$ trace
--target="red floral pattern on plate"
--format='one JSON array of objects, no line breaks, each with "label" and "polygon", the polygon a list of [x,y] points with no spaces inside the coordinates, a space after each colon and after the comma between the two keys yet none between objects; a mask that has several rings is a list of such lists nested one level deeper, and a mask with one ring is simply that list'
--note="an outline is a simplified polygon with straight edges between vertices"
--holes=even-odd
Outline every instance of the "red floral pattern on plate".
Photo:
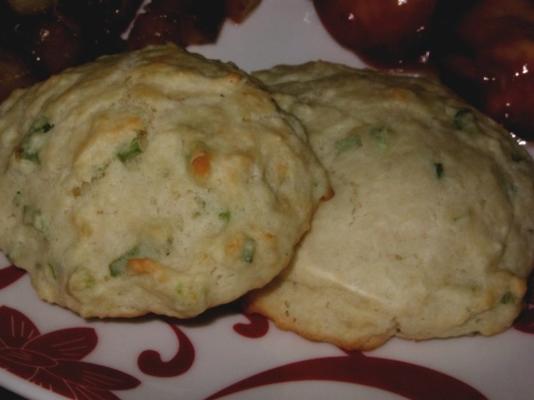
[{"label": "red floral pattern on plate", "polygon": [[173,331],[177,338],[179,346],[178,351],[175,356],[168,361],[163,361],[160,354],[154,350],[146,350],[141,353],[138,358],[138,366],[141,371],[148,375],[160,377],[174,377],[182,374],[188,371],[194,363],[195,355],[194,347],[188,337],[176,326],[171,323],[167,323],[168,325]]},{"label": "red floral pattern on plate", "polygon": [[0,290],[8,286],[16,281],[22,277],[26,272],[15,266],[11,265],[0,269]]},{"label": "red floral pattern on plate", "polygon": [[269,328],[269,324],[268,320],[264,317],[258,314],[243,314],[248,319],[249,323],[237,323],[233,325],[233,330],[242,336],[250,338],[257,338],[265,336],[267,333]]},{"label": "red floral pattern on plate", "polygon": [[261,372],[237,382],[209,396],[206,400],[212,400],[228,395],[265,385],[306,380],[323,380],[343,382],[366,385],[392,392],[413,400],[449,400],[453,399],[470,400],[482,400],[487,398],[475,389],[457,379],[428,368],[400,361],[374,357],[368,357],[359,352],[353,352],[342,356],[318,358],[295,362]]},{"label": "red floral pattern on plate", "polygon": [[534,334],[534,273],[530,275],[528,288],[527,293],[525,297],[525,306],[522,312],[517,319],[514,324],[514,328],[525,333]]},{"label": "red floral pattern on plate", "polygon": [[33,322],[21,312],[6,306],[0,306],[0,367],[1,367],[20,377],[66,397],[74,399],[95,400],[106,399],[119,399],[111,391],[131,389],[136,387],[141,383],[136,378],[115,369],[87,362],[80,361],[94,349],[98,340],[95,330],[91,328],[71,328],[58,330],[45,334],[41,334]]},{"label": "red floral pattern on plate", "polygon": [[[72,328],[41,334],[35,325],[22,313],[6,306],[0,306],[0,367],[29,381],[69,398],[93,400],[118,398],[112,391],[136,388],[141,382],[135,378],[115,369],[91,363],[80,361],[95,348],[98,340],[93,328]],[[218,391],[206,399],[213,399],[266,385],[307,380],[324,380],[366,385],[395,393],[413,400],[432,399],[487,399],[483,394],[460,380],[431,369],[401,361],[366,356],[358,351],[341,356],[317,358],[299,361],[273,368],[245,378]],[[195,349],[190,339],[171,319],[164,319],[178,340],[178,352],[166,362],[156,350],[145,350],[138,355],[138,367],[145,374],[158,377],[176,377],[190,370],[195,360]],[[249,338],[265,337],[269,330],[268,319],[256,314],[242,314],[249,321],[234,323],[233,330],[239,335]],[[525,297],[526,307],[513,326],[517,329],[534,335],[534,275],[529,278],[529,289]],[[25,271],[11,265],[0,270],[0,289],[7,287],[23,276]]]}]

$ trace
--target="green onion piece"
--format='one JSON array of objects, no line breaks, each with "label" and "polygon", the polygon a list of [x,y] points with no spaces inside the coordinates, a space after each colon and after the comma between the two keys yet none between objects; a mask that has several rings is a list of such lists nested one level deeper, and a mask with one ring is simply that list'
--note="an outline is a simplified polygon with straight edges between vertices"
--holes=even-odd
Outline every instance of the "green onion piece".
[{"label": "green onion piece", "polygon": [[41,233],[45,234],[47,230],[47,224],[46,220],[39,209],[33,207],[28,205],[23,205],[22,218],[24,224],[29,225],[33,227]]},{"label": "green onion piece", "polygon": [[114,277],[121,275],[125,271],[128,260],[136,257],[140,255],[140,250],[139,246],[135,246],[119,257],[110,263],[109,266],[110,275]]},{"label": "green onion piece", "polygon": [[16,207],[20,207],[22,203],[22,195],[21,191],[17,191],[13,198],[13,203]]},{"label": "green onion piece", "polygon": [[175,287],[175,288],[177,295],[182,296],[183,294],[183,285],[181,283],[177,283]]},{"label": "green onion piece", "polygon": [[140,144],[139,135],[134,138],[131,141],[128,145],[122,148],[117,152],[117,156],[121,162],[125,163],[133,158],[138,155],[142,153],[143,149],[142,151]]},{"label": "green onion piece", "polygon": [[478,130],[477,120],[475,115],[472,110],[467,108],[463,108],[458,110],[455,114],[453,118],[453,125],[456,129],[464,131],[470,133],[476,133],[480,130]]},{"label": "green onion piece", "polygon": [[69,286],[73,287],[75,291],[76,290],[85,290],[94,287],[96,283],[96,279],[88,268],[82,266],[77,268],[69,280]]},{"label": "green onion piece", "polygon": [[442,163],[434,163],[434,167],[435,173],[437,178],[440,179],[443,177],[444,173],[444,168]]},{"label": "green onion piece", "polygon": [[88,271],[84,277],[84,286],[86,289],[94,287],[96,280],[95,279]]},{"label": "green onion piece", "polygon": [[351,135],[341,139],[337,140],[335,143],[335,147],[336,149],[338,154],[340,154],[352,148],[358,148],[362,146],[362,142],[359,136],[357,135]]},{"label": "green onion piece", "polygon": [[20,144],[20,157],[38,164],[40,163],[39,155],[38,153],[44,142],[45,134],[51,130],[54,126],[46,117],[42,116],[34,121]]},{"label": "green onion piece", "polygon": [[381,126],[383,127],[376,127],[372,128],[369,132],[369,135],[373,138],[380,149],[383,150],[387,149],[388,145],[389,145],[388,140],[389,135],[390,137],[391,131],[389,128],[385,127]]},{"label": "green onion piece", "polygon": [[252,263],[254,258],[256,247],[256,242],[254,239],[247,237],[245,240],[242,251],[241,255],[241,259],[245,262],[248,263]]},{"label": "green onion piece", "polygon": [[40,116],[31,125],[28,133],[46,133],[51,130],[54,126],[53,124],[49,122],[48,118],[44,116]]},{"label": "green onion piece", "polygon": [[20,152],[21,158],[22,158],[40,165],[40,159],[37,151],[31,151],[26,148],[25,147],[23,143],[21,150],[22,149],[21,154]]},{"label": "green onion piece", "polygon": [[219,213],[218,216],[223,222],[228,223],[231,219],[231,213],[229,210],[225,210],[225,211]]},{"label": "green onion piece", "polygon": [[48,269],[52,277],[56,280],[57,278],[56,270],[53,264],[49,263],[47,263]]},{"label": "green onion piece", "polygon": [[502,304],[508,304],[515,303],[515,297],[511,292],[507,292],[501,297],[500,302]]}]

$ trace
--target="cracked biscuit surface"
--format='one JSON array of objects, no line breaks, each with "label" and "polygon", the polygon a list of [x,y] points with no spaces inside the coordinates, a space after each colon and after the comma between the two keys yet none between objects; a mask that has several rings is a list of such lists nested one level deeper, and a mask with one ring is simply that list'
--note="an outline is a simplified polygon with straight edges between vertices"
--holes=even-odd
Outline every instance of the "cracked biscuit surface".
[{"label": "cracked biscuit surface", "polygon": [[314,340],[328,341],[347,349],[371,349],[396,336],[417,340],[477,333],[491,335],[506,329],[519,312],[534,254],[534,171],[531,157],[502,128],[455,98],[438,84],[424,79],[389,75],[321,62],[313,62],[298,66],[279,66],[255,74],[270,87],[282,108],[300,118],[308,132],[310,143],[329,175],[336,196],[319,207],[309,234],[304,238],[290,267],[265,288],[254,292],[247,298],[248,311],[265,314],[279,325]]},{"label": "cracked biscuit surface", "polygon": [[300,238],[309,229],[310,219],[320,199],[329,189],[326,176],[306,143],[299,124],[278,108],[269,93],[233,65],[207,60],[169,45],[153,47],[123,55],[104,57],[93,63],[65,71],[29,89],[15,92],[0,108],[0,247],[15,264],[29,271],[34,286],[42,299],[70,308],[85,317],[131,317],[151,312],[179,317],[191,317],[215,305],[232,301],[251,289],[265,285],[287,265]]}]

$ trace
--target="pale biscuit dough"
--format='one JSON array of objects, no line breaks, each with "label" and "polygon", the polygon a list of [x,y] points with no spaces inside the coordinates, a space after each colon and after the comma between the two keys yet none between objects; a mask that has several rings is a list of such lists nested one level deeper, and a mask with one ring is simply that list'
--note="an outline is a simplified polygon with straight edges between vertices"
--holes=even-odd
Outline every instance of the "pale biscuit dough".
[{"label": "pale biscuit dough", "polygon": [[257,291],[248,298],[248,311],[265,314],[280,326],[315,340],[328,341],[348,349],[372,349],[394,336],[420,340],[476,333],[491,335],[506,329],[519,312],[534,254],[534,170],[531,158],[502,128],[456,99],[436,83],[422,79],[394,76],[321,62],[295,66],[281,66],[255,74],[269,86],[284,109],[300,118],[307,129],[312,147],[329,173],[335,196],[319,208],[309,233],[304,239],[290,268],[266,288]]},{"label": "pale biscuit dough", "polygon": [[215,305],[231,301],[250,290],[265,285],[288,264],[296,244],[307,230],[319,199],[329,190],[326,176],[307,144],[297,122],[278,108],[269,93],[234,66],[204,59],[168,45],[106,58],[65,72],[27,90],[18,91],[0,106],[0,246],[18,266],[28,270],[38,294],[45,300],[65,306],[86,317],[130,317],[151,312],[179,317],[192,317]]}]

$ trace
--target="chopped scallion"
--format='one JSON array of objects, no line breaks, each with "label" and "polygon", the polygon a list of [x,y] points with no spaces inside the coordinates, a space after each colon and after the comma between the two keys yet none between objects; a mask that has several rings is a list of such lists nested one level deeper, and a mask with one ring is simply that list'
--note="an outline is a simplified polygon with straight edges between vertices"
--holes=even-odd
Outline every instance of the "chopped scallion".
[{"label": "chopped scallion", "polygon": [[20,157],[38,164],[40,163],[39,155],[38,153],[44,142],[45,134],[51,130],[54,126],[46,117],[42,116],[34,121],[20,144]]},{"label": "chopped scallion", "polygon": [[30,127],[29,132],[30,133],[46,133],[51,130],[54,126],[53,124],[49,122],[48,118],[44,116],[40,116],[34,121]]},{"label": "chopped scallion", "polygon": [[140,255],[140,250],[139,246],[135,246],[119,257],[110,263],[109,266],[110,275],[114,277],[121,275],[125,270],[129,259],[137,257]]},{"label": "chopped scallion", "polygon": [[229,210],[225,210],[225,211],[219,213],[218,216],[223,222],[228,223],[231,219],[231,213]]},{"label": "chopped scallion", "polygon": [[390,129],[386,127],[381,126],[379,127],[374,127],[370,129],[369,134],[374,140],[377,145],[381,150],[385,150],[388,148],[389,144],[389,138],[391,134],[391,130]]},{"label": "chopped scallion", "polygon": [[120,149],[117,153],[117,156],[121,162],[125,163],[143,152],[140,142],[140,134],[131,140],[129,144]]},{"label": "chopped scallion", "polygon": [[251,263],[253,262],[256,248],[256,242],[254,239],[247,237],[245,240],[242,251],[241,255],[241,259],[245,262],[247,263]]},{"label": "chopped scallion", "polygon": [[361,138],[357,135],[351,135],[344,138],[340,139],[335,142],[335,147],[337,151],[337,154],[340,154],[350,149],[354,148],[358,148],[362,146]]},{"label": "chopped scallion", "polygon": [[56,269],[53,264],[49,263],[47,264],[48,268],[48,269],[51,275],[54,279],[57,279]]},{"label": "chopped scallion", "polygon": [[508,304],[515,303],[515,299],[514,295],[510,292],[506,292],[501,298],[500,302],[503,304]]},{"label": "chopped scallion", "polygon": [[442,163],[434,163],[434,168],[436,177],[439,179],[440,179],[443,177],[444,173],[444,168]]},{"label": "chopped scallion", "polygon": [[40,210],[28,205],[24,205],[22,212],[22,219],[24,224],[29,225],[33,227],[41,233],[45,234],[47,230],[47,224],[45,219]]}]

